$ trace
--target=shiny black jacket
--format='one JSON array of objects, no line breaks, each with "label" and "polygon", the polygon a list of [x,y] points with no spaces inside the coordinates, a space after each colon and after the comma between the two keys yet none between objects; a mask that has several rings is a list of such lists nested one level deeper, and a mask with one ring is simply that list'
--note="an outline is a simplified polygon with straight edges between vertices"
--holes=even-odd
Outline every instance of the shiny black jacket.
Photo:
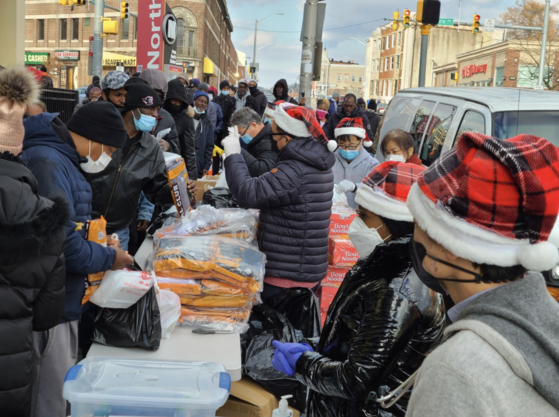
[{"label": "shiny black jacket", "polygon": [[278,157],[277,153],[273,149],[273,140],[271,134],[271,123],[267,123],[256,137],[248,144],[246,149],[241,149],[241,153],[249,170],[250,176],[253,177],[257,177],[272,170],[276,165]]},{"label": "shiny black jacket", "polygon": [[297,362],[295,377],[309,387],[307,410],[308,417],[404,416],[409,397],[404,397],[389,409],[380,408],[374,400],[374,393],[383,394],[394,389],[419,368],[426,355],[438,344],[443,334],[445,319],[442,298],[422,284],[412,268],[409,252],[410,235],[377,246],[367,259],[359,261],[348,273],[329,309],[323,332],[314,352],[304,353]]},{"label": "shiny black jacket", "polygon": [[[127,228],[137,209],[140,194],[142,190],[149,201],[164,207],[170,207],[173,203],[171,191],[169,186],[164,158],[158,143],[152,135],[144,132],[139,139],[132,144],[123,158],[123,149],[119,149],[112,154],[112,162],[102,172],[94,174],[82,173],[90,184],[93,192],[92,211],[92,218],[98,218],[103,215],[107,222],[107,233],[110,234],[122,229]],[[126,141],[132,141],[129,137]]]}]

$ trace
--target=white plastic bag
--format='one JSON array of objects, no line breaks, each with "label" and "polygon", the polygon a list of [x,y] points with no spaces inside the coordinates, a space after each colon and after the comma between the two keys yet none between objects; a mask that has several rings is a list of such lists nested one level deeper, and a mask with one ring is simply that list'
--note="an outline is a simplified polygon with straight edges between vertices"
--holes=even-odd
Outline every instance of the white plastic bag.
[{"label": "white plastic bag", "polygon": [[123,270],[107,271],[97,290],[90,299],[92,303],[103,308],[117,308],[124,309],[128,308],[134,304],[149,291],[153,284],[153,280],[150,274],[140,271]]},{"label": "white plastic bag", "polygon": [[215,188],[224,188],[229,189],[228,184],[226,179],[225,166],[225,155],[223,155],[223,167],[222,172],[218,180],[217,180]]},{"label": "white plastic bag", "polygon": [[166,339],[170,338],[171,333],[173,332],[181,315],[181,308],[180,297],[170,290],[164,289],[164,290],[157,288],[156,292],[156,296],[160,311],[162,335],[162,338]]}]

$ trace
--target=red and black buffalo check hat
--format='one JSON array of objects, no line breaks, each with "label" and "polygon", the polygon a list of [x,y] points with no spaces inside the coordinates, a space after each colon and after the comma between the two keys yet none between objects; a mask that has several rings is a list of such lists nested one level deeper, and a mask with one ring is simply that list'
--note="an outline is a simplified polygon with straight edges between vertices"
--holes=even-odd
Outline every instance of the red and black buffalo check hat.
[{"label": "red and black buffalo check hat", "polygon": [[354,118],[345,118],[340,121],[336,128],[334,132],[336,139],[340,136],[347,135],[353,135],[359,138],[364,140],[363,145],[366,147],[372,147],[372,142],[370,138],[368,138],[366,130],[364,127],[363,120],[361,117],[356,117]]},{"label": "red and black buffalo check hat", "polygon": [[468,131],[458,139],[456,147],[445,154],[427,169],[410,192],[408,206],[418,224],[433,239],[456,255],[476,263],[503,266],[523,265],[527,270],[540,271],[549,270],[559,262],[558,249],[548,239],[557,219],[559,208],[559,161],[557,148],[545,139],[529,135],[520,135],[511,139],[503,140]]},{"label": "red and black buffalo check hat", "polygon": [[412,185],[416,182],[418,177],[426,169],[419,165],[394,161],[388,161],[375,167],[362,182],[356,193],[355,201],[362,207],[382,217],[398,221],[404,221],[413,222],[413,217],[406,204],[406,201]]}]

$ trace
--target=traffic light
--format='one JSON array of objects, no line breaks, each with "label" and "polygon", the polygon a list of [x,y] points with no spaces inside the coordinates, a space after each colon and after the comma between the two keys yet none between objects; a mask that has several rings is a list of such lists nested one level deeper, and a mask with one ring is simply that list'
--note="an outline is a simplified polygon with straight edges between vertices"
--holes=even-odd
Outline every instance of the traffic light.
[{"label": "traffic light", "polygon": [[407,8],[404,12],[403,24],[404,28],[409,28],[410,24],[411,11],[408,9]]},{"label": "traffic light", "polygon": [[476,14],[474,14],[473,19],[472,29],[472,33],[476,34],[477,33],[479,32],[480,22],[480,15]]},{"label": "traffic light", "polygon": [[58,0],[58,4],[64,6],[70,6],[72,4],[72,0]]},{"label": "traffic light", "polygon": [[73,0],[73,4],[78,6],[82,6],[86,4],[87,2],[87,0]]},{"label": "traffic light", "polygon": [[397,31],[399,26],[399,22],[398,21],[400,17],[400,15],[399,11],[397,11],[393,13],[393,17],[392,28],[393,31]]},{"label": "traffic light", "polygon": [[422,23],[423,9],[424,5],[424,1],[422,0],[418,0],[417,4],[416,19],[417,22]]},{"label": "traffic light", "polygon": [[441,4],[439,0],[425,0],[421,3],[423,3],[421,22],[424,24],[435,26],[437,25],[440,19],[440,12]]},{"label": "traffic light", "polygon": [[129,7],[129,3],[127,2],[121,2],[121,12],[120,16],[123,20],[128,18]]}]

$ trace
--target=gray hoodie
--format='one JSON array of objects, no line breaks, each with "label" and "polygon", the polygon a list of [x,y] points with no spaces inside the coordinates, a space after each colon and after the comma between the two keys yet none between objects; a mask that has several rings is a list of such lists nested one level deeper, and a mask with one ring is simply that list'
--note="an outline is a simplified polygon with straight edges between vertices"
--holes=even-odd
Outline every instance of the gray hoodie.
[{"label": "gray hoodie", "polygon": [[447,340],[428,356],[420,370],[414,387],[406,416],[416,417],[423,416],[435,417],[452,416],[462,417],[487,416],[519,417],[534,416],[559,416],[559,304],[548,294],[542,274],[530,272],[522,279],[503,285],[481,295],[470,303],[460,314],[457,322],[445,330]]},{"label": "gray hoodie", "polygon": [[[368,153],[362,145],[359,155],[352,161],[350,163],[342,157],[339,151],[335,152],[336,161],[332,171],[334,175],[334,184],[338,184],[345,179],[355,183],[359,187],[364,178],[371,172],[373,168],[379,165],[379,161]],[[349,192],[345,192],[350,207],[357,208],[357,204],[355,202],[355,193]]]}]

